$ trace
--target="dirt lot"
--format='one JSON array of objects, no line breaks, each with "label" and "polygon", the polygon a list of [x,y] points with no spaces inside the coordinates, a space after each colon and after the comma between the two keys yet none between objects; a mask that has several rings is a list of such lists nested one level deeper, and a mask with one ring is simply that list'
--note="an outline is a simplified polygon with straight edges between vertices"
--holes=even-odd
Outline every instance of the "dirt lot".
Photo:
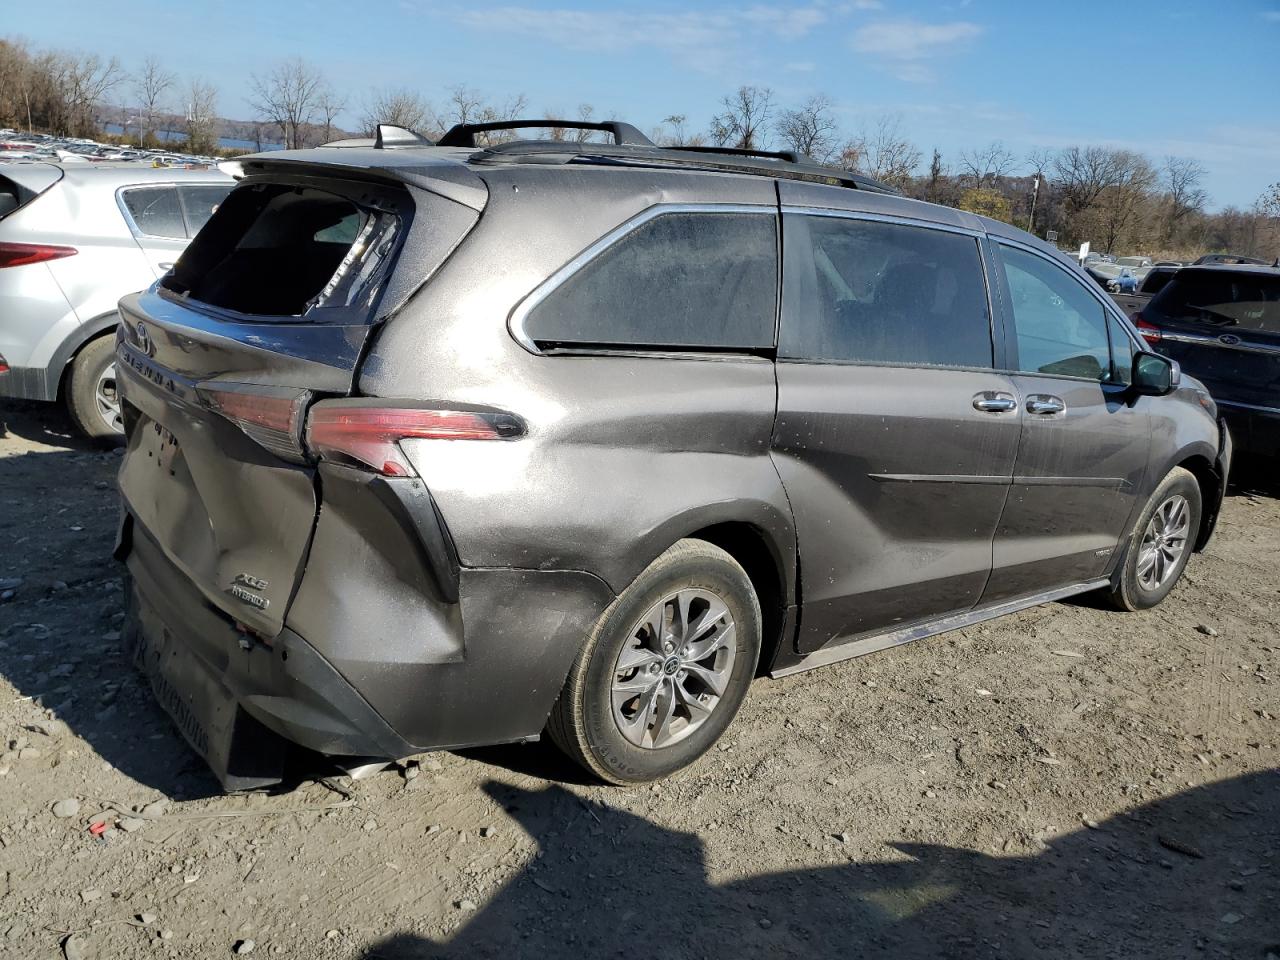
[{"label": "dirt lot", "polygon": [[[1280,958],[1280,500],[1237,488],[1227,502],[1217,537],[1165,605],[1145,615],[1120,615],[1085,604],[1059,604],[784,681],[759,681],[721,749],[661,787],[621,790],[587,784],[547,744],[439,755],[359,781],[306,779],[277,795],[223,796],[116,650],[121,614],[119,569],[108,559],[117,511],[111,486],[118,456],[71,441],[56,410],[11,404],[0,408],[0,578],[22,578],[0,615],[0,955],[7,957],[216,957],[247,953],[304,958],[515,957],[1185,957]],[[98,838],[89,827],[105,811],[110,830]]]}]

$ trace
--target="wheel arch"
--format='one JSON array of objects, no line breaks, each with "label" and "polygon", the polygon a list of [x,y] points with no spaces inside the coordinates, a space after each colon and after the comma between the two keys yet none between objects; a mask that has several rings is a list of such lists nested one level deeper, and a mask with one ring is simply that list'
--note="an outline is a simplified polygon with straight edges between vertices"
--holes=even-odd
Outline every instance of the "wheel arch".
[{"label": "wheel arch", "polygon": [[53,400],[60,401],[64,399],[66,383],[74,359],[89,343],[114,331],[119,324],[119,315],[117,311],[110,311],[83,323],[60,345],[53,355],[46,371],[48,396]]},{"label": "wheel arch", "polygon": [[762,622],[762,647],[756,674],[761,675],[767,672],[795,624],[793,609],[796,602],[797,578],[797,560],[795,534],[789,517],[780,518],[770,509],[768,518],[762,515],[725,517],[700,512],[684,517],[663,536],[663,545],[646,561],[645,566],[680,539],[696,539],[711,543],[728,553],[744,568],[760,602]]},{"label": "wheel arch", "polygon": [[1195,477],[1201,493],[1201,513],[1193,549],[1197,552],[1202,551],[1206,545],[1214,528],[1218,510],[1224,491],[1225,478],[1219,475],[1213,460],[1201,452],[1195,452],[1185,457],[1173,466],[1185,469]]}]

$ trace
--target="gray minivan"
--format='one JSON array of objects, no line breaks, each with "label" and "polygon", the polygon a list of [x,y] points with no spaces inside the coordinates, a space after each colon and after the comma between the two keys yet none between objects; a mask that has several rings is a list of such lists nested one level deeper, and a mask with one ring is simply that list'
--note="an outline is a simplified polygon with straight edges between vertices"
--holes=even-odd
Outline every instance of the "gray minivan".
[{"label": "gray minivan", "polygon": [[290,744],[341,757],[393,759],[422,751],[536,739],[544,732],[597,776],[616,784],[662,777],[699,757],[730,724],[756,674],[787,675],[1090,590],[1131,611],[1158,604],[1214,529],[1232,449],[1209,394],[1166,358],[1151,354],[1107,296],[1056,250],[1005,224],[894,195],[872,181],[788,154],[656,147],[628,124],[607,123],[614,144],[524,140],[477,147],[493,124],[454,128],[435,146],[390,127],[368,141],[244,158],[241,181],[165,278],[147,293],[123,299],[118,349],[127,445],[119,479],[124,508],[117,554],[130,570],[127,642],[163,704],[229,790],[277,783]]}]

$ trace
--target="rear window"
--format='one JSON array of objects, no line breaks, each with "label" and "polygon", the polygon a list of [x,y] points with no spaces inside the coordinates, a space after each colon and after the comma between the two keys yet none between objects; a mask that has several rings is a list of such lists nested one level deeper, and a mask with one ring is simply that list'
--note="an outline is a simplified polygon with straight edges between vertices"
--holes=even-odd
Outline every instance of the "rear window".
[{"label": "rear window", "polygon": [[1280,334],[1280,274],[1223,270],[1184,270],[1178,272],[1163,290],[1153,298],[1147,309],[1156,317],[1200,323],[1227,331],[1259,331]]},{"label": "rear window", "polygon": [[777,272],[776,217],[771,213],[682,212],[659,215],[639,226],[601,252],[539,302],[526,317],[523,331],[534,341],[545,346],[570,345],[632,346],[653,348],[734,349],[768,348],[774,344]]},{"label": "rear window", "polygon": [[340,194],[310,187],[260,183],[241,185],[213,208],[206,224],[179,259],[172,274],[161,283],[164,288],[209,306],[249,315],[337,322],[363,322],[367,319],[392,258],[401,218],[395,213],[372,208]]}]

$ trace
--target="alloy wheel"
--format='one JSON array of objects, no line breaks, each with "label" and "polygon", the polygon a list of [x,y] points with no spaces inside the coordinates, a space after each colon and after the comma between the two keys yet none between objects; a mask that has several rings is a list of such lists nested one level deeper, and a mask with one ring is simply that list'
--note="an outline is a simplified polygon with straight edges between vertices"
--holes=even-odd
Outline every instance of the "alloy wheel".
[{"label": "alloy wheel", "polygon": [[1136,573],[1140,585],[1145,589],[1151,591],[1160,587],[1170,578],[1187,548],[1190,523],[1190,509],[1187,499],[1178,493],[1166,499],[1156,510],[1147,525],[1139,549]]},{"label": "alloy wheel", "polygon": [[611,697],[614,720],[626,740],[639,747],[654,750],[679,742],[695,732],[712,715],[729,685],[736,653],[736,625],[726,603],[713,592],[701,588],[680,590],[655,603],[632,629],[617,659],[613,674]]},{"label": "alloy wheel", "polygon": [[118,391],[115,362],[107,365],[100,374],[95,385],[94,395],[96,408],[103,421],[113,432],[122,434],[124,430]]}]

